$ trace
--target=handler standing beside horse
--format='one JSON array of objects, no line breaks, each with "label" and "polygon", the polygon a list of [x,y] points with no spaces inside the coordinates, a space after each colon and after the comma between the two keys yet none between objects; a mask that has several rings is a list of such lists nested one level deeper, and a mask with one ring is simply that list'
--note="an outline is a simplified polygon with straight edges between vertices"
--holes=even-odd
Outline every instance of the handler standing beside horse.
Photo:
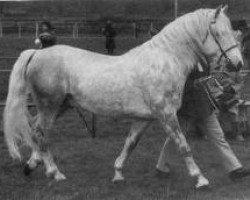
[{"label": "handler standing beside horse", "polygon": [[[233,152],[225,138],[224,133],[221,127],[215,112],[217,108],[212,99],[209,98],[209,91],[200,84],[196,82],[199,78],[210,75],[208,71],[203,71],[210,68],[204,64],[200,69],[201,65],[194,70],[189,77],[185,87],[182,106],[178,113],[179,118],[180,118],[184,121],[188,119],[191,123],[195,124],[198,129],[204,134],[214,147],[215,153],[219,156],[219,160],[221,161],[223,166],[231,179],[234,180],[242,178],[250,175],[250,169],[244,169],[242,165]],[[161,172],[170,173],[168,158],[169,156],[168,154],[169,150],[168,148],[170,140],[166,140],[160,154],[156,168]],[[231,99],[227,100],[231,102]],[[235,105],[231,105],[232,108]],[[202,71],[199,70],[203,69]]]},{"label": "handler standing beside horse", "polygon": [[115,40],[116,32],[111,21],[109,20],[108,20],[104,29],[103,28],[103,33],[106,38],[106,46],[105,46],[107,50],[107,53],[111,55],[114,53],[114,49],[116,48]]}]

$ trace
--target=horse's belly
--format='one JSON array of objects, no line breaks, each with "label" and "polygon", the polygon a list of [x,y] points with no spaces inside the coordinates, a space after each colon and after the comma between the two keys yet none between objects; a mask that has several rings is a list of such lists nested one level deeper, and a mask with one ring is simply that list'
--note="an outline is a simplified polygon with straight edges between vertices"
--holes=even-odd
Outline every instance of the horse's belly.
[{"label": "horse's belly", "polygon": [[84,108],[90,111],[98,114],[116,116],[123,116],[146,117],[150,117],[152,113],[150,109],[143,99],[143,97],[139,91],[133,88],[120,89],[110,88],[108,89],[101,86],[97,88],[89,88],[85,90],[81,90],[78,95],[74,95],[80,105]]},{"label": "horse's belly", "polygon": [[148,106],[146,106],[144,102],[138,101],[125,102],[118,99],[112,99],[112,100],[104,98],[100,99],[86,98],[82,98],[86,100],[80,102],[79,104],[84,108],[94,113],[103,115],[118,116],[127,116],[142,117],[146,117],[146,118],[150,117],[152,113]]}]

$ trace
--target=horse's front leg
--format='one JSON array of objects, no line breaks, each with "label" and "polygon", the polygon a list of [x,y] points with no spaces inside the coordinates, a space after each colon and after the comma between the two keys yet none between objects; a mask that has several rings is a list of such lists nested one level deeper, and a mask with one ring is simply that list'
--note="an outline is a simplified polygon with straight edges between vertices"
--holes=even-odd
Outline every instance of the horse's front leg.
[{"label": "horse's front leg", "polygon": [[147,127],[150,123],[150,121],[134,121],[130,129],[129,133],[126,139],[125,144],[121,153],[117,159],[116,159],[114,167],[115,169],[115,174],[113,180],[113,182],[121,181],[125,179],[124,178],[122,172],[123,167],[125,162],[131,153],[132,151],[136,146],[143,132]]},{"label": "horse's front leg", "polygon": [[208,180],[204,177],[199,168],[195,162],[192,155],[191,150],[188,144],[184,135],[181,130],[176,114],[171,113],[170,115],[169,113],[165,111],[160,114],[160,120],[166,133],[171,135],[170,136],[172,140],[173,140],[177,147],[180,153],[184,159],[189,172],[190,176],[195,178],[197,182],[196,183],[196,188],[200,188],[208,185],[209,184]]}]

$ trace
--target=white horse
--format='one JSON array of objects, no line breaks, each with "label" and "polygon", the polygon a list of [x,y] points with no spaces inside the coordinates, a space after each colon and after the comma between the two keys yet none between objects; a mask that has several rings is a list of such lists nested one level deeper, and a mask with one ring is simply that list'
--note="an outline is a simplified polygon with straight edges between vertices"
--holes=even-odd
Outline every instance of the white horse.
[{"label": "white horse", "polygon": [[[33,150],[31,157],[27,164],[29,169],[34,169],[39,161],[43,161],[46,168],[46,174],[52,176],[57,180],[65,179],[64,175],[59,171],[48,148],[46,136],[57,116],[70,106],[80,110],[84,109],[99,115],[107,115],[117,117],[134,118],[133,123],[120,156],[115,161],[115,172],[114,181],[123,180],[122,170],[125,162],[139,140],[143,132],[154,118],[159,120],[167,134],[175,143],[184,159],[190,175],[197,180],[196,187],[206,186],[209,182],[203,175],[194,160],[189,146],[180,128],[176,114],[181,105],[183,89],[187,78],[197,62],[201,62],[205,60],[212,66],[224,65],[224,69],[239,70],[243,63],[242,57],[232,30],[229,19],[226,14],[227,7],[220,7],[216,9],[201,9],[183,16],[166,26],[162,31],[147,42],[121,56],[108,56],[67,46],[60,45],[40,50],[28,50],[23,52],[15,63],[10,79],[8,96],[4,113],[4,129],[6,141],[8,145],[10,153],[13,158],[21,158],[18,146],[21,140],[26,142]],[[31,91],[33,98],[38,110],[37,120],[32,120],[28,113],[26,103],[27,91]]]}]

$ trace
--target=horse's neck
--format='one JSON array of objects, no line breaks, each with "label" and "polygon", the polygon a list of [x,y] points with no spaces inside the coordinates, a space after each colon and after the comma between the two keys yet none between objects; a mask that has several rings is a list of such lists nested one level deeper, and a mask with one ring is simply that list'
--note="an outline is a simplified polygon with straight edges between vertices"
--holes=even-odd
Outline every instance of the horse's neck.
[{"label": "horse's neck", "polygon": [[[151,39],[148,43],[152,48],[159,48],[161,52],[165,53],[166,55],[170,55],[177,58],[179,62],[182,65],[184,73],[189,74],[193,68],[198,62],[204,58],[201,46],[202,37],[205,35],[205,29],[206,23],[200,24],[198,20],[196,15],[191,13],[189,16],[183,17],[173,22],[167,26],[158,34]],[[197,28],[198,24],[203,26],[202,28],[198,27]]]}]

